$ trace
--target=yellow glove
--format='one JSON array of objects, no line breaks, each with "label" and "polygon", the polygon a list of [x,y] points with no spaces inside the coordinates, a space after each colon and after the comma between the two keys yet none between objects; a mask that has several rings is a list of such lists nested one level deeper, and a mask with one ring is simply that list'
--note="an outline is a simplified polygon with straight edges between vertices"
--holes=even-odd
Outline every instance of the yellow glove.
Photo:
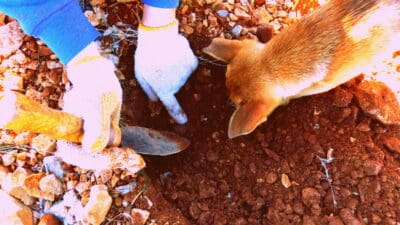
[{"label": "yellow glove", "polygon": [[119,127],[119,123],[122,100],[122,90],[119,81],[115,75],[115,66],[111,61],[101,56],[97,43],[92,42],[67,64],[67,74],[68,78],[72,84],[72,88],[66,92],[63,98],[64,102],[63,111],[76,115],[84,120],[84,133],[82,141],[82,145],[83,149],[87,149],[93,152],[101,152],[108,144],[112,146],[119,146],[121,139],[121,132]]}]

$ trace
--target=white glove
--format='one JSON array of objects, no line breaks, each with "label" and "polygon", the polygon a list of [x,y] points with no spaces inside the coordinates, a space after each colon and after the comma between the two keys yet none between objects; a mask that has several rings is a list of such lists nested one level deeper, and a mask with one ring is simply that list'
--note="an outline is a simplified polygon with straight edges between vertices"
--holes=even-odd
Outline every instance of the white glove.
[{"label": "white glove", "polygon": [[151,101],[156,101],[160,99],[172,118],[179,124],[183,124],[187,122],[187,117],[174,95],[181,88],[198,65],[198,61],[190,47],[187,39],[178,33],[178,23],[176,19],[174,22],[166,26],[154,28],[146,27],[141,24],[138,29],[138,35],[137,46],[135,54],[135,75],[138,82]]},{"label": "white glove", "polygon": [[63,98],[64,102],[63,111],[76,115],[84,120],[84,133],[82,141],[82,148],[94,152],[101,152],[107,145],[116,146],[120,144],[121,138],[121,132],[119,127],[119,123],[122,100],[122,89],[118,79],[115,75],[115,66],[111,61],[101,56],[97,43],[92,42],[83,50],[70,61],[67,65],[67,75],[72,85],[71,90],[67,91]]}]

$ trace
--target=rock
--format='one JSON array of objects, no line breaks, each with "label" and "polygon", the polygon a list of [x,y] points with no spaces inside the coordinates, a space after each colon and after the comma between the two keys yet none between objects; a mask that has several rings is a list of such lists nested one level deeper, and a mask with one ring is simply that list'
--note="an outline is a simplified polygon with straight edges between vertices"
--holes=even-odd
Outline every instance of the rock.
[{"label": "rock", "polygon": [[280,10],[278,11],[277,12],[277,17],[284,18],[286,18],[288,16],[288,12],[287,12],[284,10]]},{"label": "rock", "polygon": [[31,210],[26,206],[20,203],[12,197],[2,190],[0,190],[0,195],[1,203],[2,207],[0,207],[0,224],[3,225],[33,225],[33,215]]},{"label": "rock", "polygon": [[39,45],[38,47],[38,51],[40,56],[51,56],[49,55],[53,54],[52,50],[48,47],[45,45]]},{"label": "rock", "polygon": [[229,19],[232,21],[238,21],[239,18],[235,15],[233,13],[229,13]]},{"label": "rock", "polygon": [[379,174],[383,166],[383,164],[379,162],[371,160],[368,160],[364,162],[364,166],[363,164],[365,174],[369,176],[375,176]]},{"label": "rock", "polygon": [[52,152],[56,149],[56,140],[48,136],[41,134],[40,134],[31,139],[31,147],[33,148],[43,155],[47,155]]},{"label": "rock", "polygon": [[0,187],[1,185],[1,184],[7,177],[10,172],[8,168],[7,167],[0,164]]},{"label": "rock", "polygon": [[313,217],[308,216],[304,216],[303,218],[303,222],[302,225],[316,225],[312,218]]},{"label": "rock", "polygon": [[23,78],[17,74],[11,71],[5,71],[3,74],[4,78],[1,80],[0,81],[0,87],[1,85],[4,89],[5,90],[15,90],[19,91],[23,90]]},{"label": "rock", "polygon": [[382,218],[378,215],[374,213],[372,213],[370,217],[371,217],[371,222],[375,224],[378,224],[382,222]]},{"label": "rock", "polygon": [[105,6],[106,3],[105,0],[90,0],[89,2],[91,6],[95,7],[96,6]]},{"label": "rock", "polygon": [[273,33],[272,29],[268,26],[263,26],[261,25],[257,27],[256,35],[259,41],[263,43],[265,43],[269,41],[272,37]]},{"label": "rock", "polygon": [[40,185],[40,180],[46,176],[44,173],[35,173],[37,174],[32,174],[26,177],[26,178],[23,183],[22,187],[29,195],[34,197],[51,201],[54,201],[55,195],[52,193],[41,190]]},{"label": "rock", "polygon": [[228,16],[229,14],[228,10],[222,9],[221,9],[216,12],[218,16],[223,17],[224,18]]},{"label": "rock", "polygon": [[387,147],[389,151],[400,154],[400,140],[398,138],[390,136],[383,136],[382,138],[383,144]]},{"label": "rock", "polygon": [[282,24],[276,19],[273,20],[273,21],[268,24],[271,25],[273,28],[274,33],[278,33],[281,29],[282,28]]},{"label": "rock", "polygon": [[274,161],[279,162],[280,158],[280,157],[275,151],[268,148],[264,148],[264,152],[268,157],[273,159]]},{"label": "rock", "polygon": [[65,172],[63,168],[62,169],[61,161],[62,163],[61,159],[54,156],[48,156],[43,158],[43,163],[46,169],[46,171],[53,174],[60,179],[64,177]]},{"label": "rock", "polygon": [[110,168],[126,170],[133,174],[137,173],[139,171],[145,167],[145,162],[143,158],[133,150],[129,148],[125,147],[119,148],[117,147],[107,148],[100,152],[95,154],[93,154],[83,150],[80,148],[66,142],[59,142],[57,145],[57,151],[53,154],[57,157],[61,158],[63,161],[72,165],[78,166],[83,169],[89,169],[93,170],[98,173],[104,170],[109,170]]},{"label": "rock", "polygon": [[363,223],[358,220],[351,211],[351,209],[347,208],[345,208],[341,210],[339,214],[341,218],[345,225],[362,225]]},{"label": "rock", "polygon": [[362,81],[356,88],[355,92],[355,96],[362,110],[367,114],[373,118],[376,119],[385,124],[400,124],[400,106],[395,95],[392,90],[387,87],[383,82],[369,81]]},{"label": "rock", "polygon": [[23,41],[24,34],[20,28],[20,27],[17,21],[13,21],[5,25],[1,26],[0,27],[0,55],[7,56],[9,55],[15,51],[22,45]]},{"label": "rock", "polygon": [[283,174],[281,176],[281,181],[282,185],[286,188],[289,188],[291,186],[291,182],[288,176],[289,175]]},{"label": "rock", "polygon": [[45,209],[45,213],[49,213],[53,214],[59,218],[62,218],[65,224],[78,224],[81,220],[82,222],[84,210],[82,205],[75,193],[74,190],[70,190],[64,194],[62,200],[56,203],[50,208],[46,210]]},{"label": "rock", "polygon": [[91,187],[90,193],[90,197],[88,202],[85,206],[84,209],[84,213],[83,222],[95,225],[100,225],[104,220],[111,206],[112,200],[112,199],[107,190],[107,186],[103,185],[95,185]]},{"label": "rock", "polygon": [[[218,21],[217,17],[211,14],[210,15],[209,14],[207,18],[208,20],[208,25],[213,26],[218,26]],[[207,25],[206,27],[208,27]]]},{"label": "rock", "polygon": [[0,13],[0,26],[4,26],[6,22],[6,15],[2,13]]},{"label": "rock", "polygon": [[271,21],[273,20],[273,16],[264,8],[266,7],[262,7],[255,9],[253,12],[251,20],[252,24],[259,26],[268,26],[270,22]]},{"label": "rock", "polygon": [[296,202],[298,201],[294,202],[293,207],[292,205],[293,212],[294,212],[299,215],[303,215],[304,213],[304,207],[302,203],[300,202]]},{"label": "rock", "polygon": [[38,224],[39,225],[62,225],[61,221],[54,215],[49,213],[47,213],[43,215],[40,220]]},{"label": "rock", "polygon": [[28,132],[22,132],[18,134],[17,134],[15,138],[14,139],[15,144],[20,146],[29,144],[30,143],[32,138],[34,137],[34,133]]},{"label": "rock", "polygon": [[150,213],[149,211],[136,208],[133,208],[131,211],[132,220],[132,224],[143,225],[145,224],[148,219],[150,215]]},{"label": "rock", "polygon": [[190,35],[194,33],[194,28],[188,25],[184,25],[183,28],[184,33],[188,35]]},{"label": "rock", "polygon": [[337,87],[339,88],[334,89],[333,101],[333,105],[339,107],[347,107],[351,102],[353,98],[353,94],[349,91],[343,89],[343,88]]},{"label": "rock", "polygon": [[305,205],[310,207],[311,205],[315,204],[319,204],[320,202],[321,196],[319,192],[315,188],[307,187],[302,190],[302,200]]},{"label": "rock", "polygon": [[137,0],[117,0],[117,2],[122,3],[128,3],[137,2]]},{"label": "rock", "polygon": [[3,174],[1,181],[0,180],[1,189],[8,193],[10,195],[20,200],[26,205],[32,205],[35,201],[35,199],[28,194],[22,187],[22,185],[24,181],[28,174],[26,170],[24,168],[18,167],[13,173],[9,173],[5,174],[3,170],[2,176]]},{"label": "rock", "polygon": [[80,194],[90,189],[91,183],[92,182],[86,181],[82,182],[79,182],[77,185],[76,183],[75,190]]},{"label": "rock", "polygon": [[238,19],[245,21],[247,21],[251,19],[251,17],[248,13],[243,10],[239,8],[235,8],[233,11],[234,15],[238,17]]},{"label": "rock", "polygon": [[333,217],[328,217],[328,225],[344,225],[342,221],[339,217],[335,216],[331,216]]},{"label": "rock", "polygon": [[62,182],[53,174],[49,174],[51,175],[47,175],[40,180],[39,183],[40,190],[44,191],[43,192],[52,194],[56,196],[60,195],[63,193],[63,189]]},{"label": "rock", "polygon": [[239,37],[241,34],[241,32],[243,28],[241,25],[236,25],[232,28],[231,32],[234,37]]},{"label": "rock", "polygon": [[[10,166],[11,165],[15,162],[16,158],[16,155],[17,151],[10,151],[6,153],[1,156],[1,159],[2,165],[6,166]],[[4,144],[2,143],[0,142],[0,144]]]}]

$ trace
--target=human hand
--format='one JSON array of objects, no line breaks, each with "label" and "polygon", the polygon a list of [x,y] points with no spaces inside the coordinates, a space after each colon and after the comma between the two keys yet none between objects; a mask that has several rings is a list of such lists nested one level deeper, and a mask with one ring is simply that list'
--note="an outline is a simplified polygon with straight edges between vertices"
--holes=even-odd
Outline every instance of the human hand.
[{"label": "human hand", "polygon": [[76,115],[84,120],[84,133],[82,141],[82,148],[87,149],[94,153],[102,151],[107,145],[112,146],[119,146],[121,139],[121,132],[119,126],[119,121],[122,102],[122,90],[119,82],[114,72],[115,68],[114,64],[109,60],[101,56],[97,44],[92,42],[67,64],[67,75],[72,85],[71,90],[67,91],[63,98],[64,102],[63,111]]},{"label": "human hand", "polygon": [[166,26],[154,28],[145,27],[142,23],[138,29],[138,35],[137,46],[135,54],[135,65],[134,67],[136,79],[151,101],[156,101],[160,99],[170,115],[177,123],[182,124],[187,123],[187,117],[174,95],[178,92],[180,88],[184,85],[188,78],[198,65],[198,61],[190,47],[187,39],[178,33],[178,23],[176,19],[174,22]]}]

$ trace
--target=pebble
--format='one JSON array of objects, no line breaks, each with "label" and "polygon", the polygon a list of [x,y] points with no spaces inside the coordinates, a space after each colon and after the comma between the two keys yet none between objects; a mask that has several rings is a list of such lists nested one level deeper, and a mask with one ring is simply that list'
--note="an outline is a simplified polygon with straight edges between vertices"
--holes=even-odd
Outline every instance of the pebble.
[{"label": "pebble", "polygon": [[17,21],[14,21],[2,26],[0,26],[0,55],[6,56],[11,54],[21,46],[23,42],[23,38],[24,34],[21,30]]},{"label": "pebble", "polygon": [[304,213],[304,208],[302,203],[300,202],[296,202],[294,203],[292,208],[295,213],[299,215],[303,215]]},{"label": "pebble", "polygon": [[268,184],[272,184],[276,182],[278,178],[278,177],[277,173],[276,173],[272,171],[268,172],[266,179],[266,181]]},{"label": "pebble", "polygon": [[45,214],[41,217],[39,224],[38,222],[38,225],[60,225],[62,224],[60,220],[55,216],[52,214],[47,213]]},{"label": "pebble", "polygon": [[39,183],[39,186],[42,191],[56,195],[61,195],[63,192],[62,182],[53,174],[49,174],[42,178]]},{"label": "pebble", "polygon": [[240,19],[243,20],[250,20],[251,18],[251,16],[247,13],[244,11],[238,8],[235,8],[233,12],[235,15],[236,16]]},{"label": "pebble", "polygon": [[287,176],[289,175],[284,174],[283,173],[281,177],[281,181],[282,185],[286,188],[289,188],[291,186],[291,182],[289,177]]},{"label": "pebble", "polygon": [[388,149],[389,150],[396,153],[400,154],[400,140],[397,138],[396,137],[384,136],[382,142],[383,140],[383,143]]},{"label": "pebble", "polygon": [[135,208],[131,210],[131,214],[133,221],[132,219],[132,224],[142,225],[146,224],[146,223],[150,216],[150,212],[146,210],[144,210],[137,208]]},{"label": "pebble", "polygon": [[382,220],[380,216],[374,213],[372,213],[371,216],[371,222],[375,224],[379,224]]},{"label": "pebble", "polygon": [[194,33],[194,28],[188,25],[184,25],[183,28],[185,34],[190,35]]},{"label": "pebble", "polygon": [[333,95],[334,100],[333,101],[333,105],[339,107],[347,107],[351,102],[353,98],[353,94],[349,91],[346,90],[342,88],[336,88],[334,91],[334,97]]},{"label": "pebble", "polygon": [[231,31],[232,35],[235,37],[239,37],[243,28],[241,25],[237,25],[233,27]]},{"label": "pebble", "polygon": [[364,167],[364,171],[367,176],[375,176],[379,174],[380,173],[383,166],[383,164],[377,161],[370,160],[366,160],[368,161],[365,161],[363,167]]},{"label": "pebble", "polygon": [[344,225],[342,221],[339,217],[335,216],[331,216],[333,217],[329,217],[328,220],[328,225]]},{"label": "pebble", "polygon": [[265,26],[261,26],[261,25],[257,27],[257,29],[256,33],[257,37],[260,42],[265,43],[269,41],[272,37],[273,32],[272,32],[271,28]]},{"label": "pebble", "polygon": [[218,16],[225,18],[226,17],[230,14],[229,13],[228,11],[224,9],[221,9],[217,11]]},{"label": "pebble", "polygon": [[[355,96],[362,110],[371,117],[380,121],[385,124],[400,124],[400,106],[397,100],[396,96],[390,88],[381,82],[368,81],[364,81],[356,87]],[[387,107],[389,105],[392,107]]]},{"label": "pebble", "polygon": [[321,196],[319,192],[315,188],[307,187],[302,190],[302,200],[304,204],[310,207],[311,206],[314,204],[319,204],[320,202]]},{"label": "pebble", "polygon": [[274,151],[268,148],[264,148],[264,152],[268,157],[273,159],[273,160],[278,162],[280,160],[280,156]]},{"label": "pebble", "polygon": [[340,217],[344,223],[344,224],[349,225],[362,225],[363,223],[358,220],[356,216],[352,213],[351,209],[347,208],[345,208],[341,210],[339,214],[340,216]]},{"label": "pebble", "polygon": [[218,26],[218,22],[217,17],[211,14],[208,16],[208,25],[206,26],[207,28],[209,24],[211,26]]},{"label": "pebble", "polygon": [[[16,224],[29,225],[33,225],[33,214],[30,208],[29,208],[21,203],[11,196],[6,193],[5,191],[1,190],[0,191],[0,198],[2,201],[2,207],[0,207],[0,218],[1,224]],[[3,207],[6,206],[8,207]]]},{"label": "pebble", "polygon": [[239,18],[235,15],[231,13],[229,15],[229,19],[232,21],[238,21]]},{"label": "pebble", "polygon": [[90,197],[87,203],[84,208],[84,215],[83,220],[86,221],[91,224],[98,225],[99,225],[105,220],[107,213],[111,207],[112,199],[108,192],[107,187],[104,185],[95,185],[90,188]]}]

